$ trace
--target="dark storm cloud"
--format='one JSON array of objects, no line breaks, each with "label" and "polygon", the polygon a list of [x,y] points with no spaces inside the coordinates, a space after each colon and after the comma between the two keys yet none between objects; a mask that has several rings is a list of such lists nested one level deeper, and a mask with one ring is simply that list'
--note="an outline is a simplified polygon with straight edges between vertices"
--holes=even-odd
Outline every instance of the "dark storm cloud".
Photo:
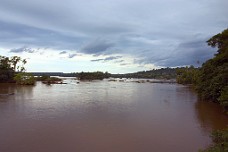
[{"label": "dark storm cloud", "polygon": [[105,61],[103,60],[105,59],[95,59],[90,61],[94,62]]},{"label": "dark storm cloud", "polygon": [[99,59],[91,60],[93,62],[105,61],[103,62],[115,60],[122,58],[122,56],[110,56],[108,57],[107,57],[103,59]]},{"label": "dark storm cloud", "polygon": [[36,51],[31,48],[23,47],[19,48],[12,49],[11,48],[10,53],[20,53],[24,52],[31,53],[35,53]]},{"label": "dark storm cloud", "polygon": [[108,61],[115,60],[123,57],[121,56],[112,56],[105,58],[104,61]]},{"label": "dark storm cloud", "polygon": [[89,54],[104,54],[104,52],[108,50],[110,48],[114,46],[114,44],[106,40],[105,40],[98,39],[84,46],[81,50],[81,52]]},{"label": "dark storm cloud", "polygon": [[[216,52],[216,50],[211,48],[208,45],[207,47],[206,41],[193,41],[191,42],[187,42],[180,44],[171,56],[171,58],[167,59],[161,63],[160,63],[161,65],[164,64],[164,66],[178,66],[189,65],[200,66],[199,63],[201,64],[207,60],[213,57],[213,56]],[[158,63],[159,65],[159,62]]]},{"label": "dark storm cloud", "polygon": [[[33,53],[32,48],[49,48],[57,51],[62,50],[75,50],[79,52],[96,56],[103,55],[108,55],[111,57],[116,54],[130,55],[136,59],[135,63],[144,64],[150,63],[159,66],[176,66],[194,64],[198,61],[203,62],[214,55],[215,51],[206,46],[205,40],[227,28],[228,22],[227,13],[228,0],[222,0],[217,1],[195,0],[188,1],[184,0],[123,0],[109,0],[105,1],[97,0],[90,1],[80,0],[65,0],[64,2],[60,0],[51,1],[41,0],[34,0],[30,1],[26,0],[0,0],[0,47],[7,48],[15,53],[24,52]],[[104,61],[115,60],[111,58],[109,59],[99,59],[91,61]],[[31,50],[23,50],[23,46],[28,46]],[[71,53],[68,58],[75,57]]]},{"label": "dark storm cloud", "polygon": [[206,40],[198,40],[194,41],[189,41],[181,43],[178,46],[168,53],[161,55],[154,55],[150,54],[147,50],[145,53],[146,57],[142,59],[138,60],[135,60],[135,63],[142,64],[149,64],[149,63],[153,64],[157,66],[171,67],[182,66],[190,65],[199,66],[205,61],[213,57],[213,56],[216,52],[216,50],[211,48],[206,44]]},{"label": "dark storm cloud", "polygon": [[63,34],[63,33],[45,29],[30,26],[22,24],[2,21],[0,19],[0,45],[3,46],[7,47],[12,46],[16,47],[23,46],[27,46],[43,48],[64,49],[75,49],[77,45],[77,43],[79,43],[84,40],[82,37],[75,36]]},{"label": "dark storm cloud", "polygon": [[58,54],[66,54],[67,52],[66,51],[62,51]]},{"label": "dark storm cloud", "polygon": [[73,58],[78,55],[76,54],[70,54],[69,53],[68,58]]}]

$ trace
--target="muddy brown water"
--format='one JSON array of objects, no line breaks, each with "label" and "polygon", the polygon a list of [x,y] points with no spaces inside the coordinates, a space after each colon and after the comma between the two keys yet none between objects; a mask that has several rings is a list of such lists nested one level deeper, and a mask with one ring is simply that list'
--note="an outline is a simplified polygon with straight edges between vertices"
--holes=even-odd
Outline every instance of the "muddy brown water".
[{"label": "muddy brown water", "polygon": [[[194,152],[211,144],[210,132],[215,129],[220,129],[225,128],[228,124],[228,118],[222,113],[222,109],[213,103],[198,101],[196,94],[187,87],[182,85],[174,84],[161,84],[125,82],[112,82],[106,81],[84,82],[76,84],[75,80],[68,79],[64,81],[69,84],[58,84],[49,86],[44,84],[38,83],[34,86],[17,86],[14,84],[0,84],[0,152],[153,152]],[[10,93],[15,93],[12,95],[5,95]]]}]

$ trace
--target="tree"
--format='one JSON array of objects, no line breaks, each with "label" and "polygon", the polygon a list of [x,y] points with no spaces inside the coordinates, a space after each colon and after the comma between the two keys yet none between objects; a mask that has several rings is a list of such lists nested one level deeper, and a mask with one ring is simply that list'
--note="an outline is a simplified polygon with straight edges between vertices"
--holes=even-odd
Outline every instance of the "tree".
[{"label": "tree", "polygon": [[8,57],[2,56],[0,56],[0,69],[11,69],[11,61]]},{"label": "tree", "polygon": [[199,152],[227,152],[228,150],[228,129],[224,129],[226,130],[221,130],[213,131],[211,137],[212,135],[212,139],[214,143],[214,144],[209,147],[208,148],[204,150],[200,150]]},{"label": "tree", "polygon": [[223,32],[216,35],[209,39],[207,42],[209,46],[218,48],[217,54],[211,59],[210,59],[204,63],[203,63],[202,67],[198,69],[194,69],[193,67],[189,67],[177,69],[177,82],[183,84],[194,84],[195,87],[197,91],[202,99],[210,101],[217,102],[224,106],[224,108],[228,110],[228,29],[227,29],[223,31]]},{"label": "tree", "polygon": [[[12,56],[10,60],[11,64],[11,65],[16,73],[16,71],[19,72],[24,72],[25,70],[24,65],[28,62],[24,59],[21,59],[21,57],[16,56],[13,56],[13,58]],[[23,65],[20,66],[17,64],[21,63]]]},{"label": "tree", "polygon": [[9,58],[4,56],[0,56],[0,82],[8,82],[13,81],[14,71],[12,67],[11,66],[11,62]]},{"label": "tree", "polygon": [[194,68],[194,66],[189,66],[191,67],[187,67],[177,68],[176,71],[177,75],[176,80],[177,78],[177,83],[184,84],[196,84],[198,81],[199,70],[198,68]]},{"label": "tree", "polygon": [[226,108],[228,108],[228,98],[227,94],[228,78],[228,29],[227,29],[223,31],[223,32],[216,35],[209,39],[207,42],[209,46],[218,48],[217,53],[213,58],[205,62],[199,72],[199,80],[197,86],[197,90],[202,98],[216,102],[220,103],[222,105]]},{"label": "tree", "polygon": [[14,80],[15,80],[17,84],[24,85],[34,85],[35,83],[35,79],[33,75],[31,74],[26,73],[24,72],[20,72],[22,73],[18,73],[14,76]]},{"label": "tree", "polygon": [[0,56],[0,82],[10,82],[14,81],[13,79],[15,74],[19,72],[25,72],[25,70],[24,66],[27,62],[26,60],[21,58],[22,57],[15,56],[11,57],[11,58],[3,56]]},{"label": "tree", "polygon": [[[212,47],[217,47],[218,49],[218,54],[226,54],[227,56],[228,50],[228,29],[225,29],[223,32],[216,35],[211,38],[207,41],[208,45]],[[227,57],[226,60],[227,62]]]}]

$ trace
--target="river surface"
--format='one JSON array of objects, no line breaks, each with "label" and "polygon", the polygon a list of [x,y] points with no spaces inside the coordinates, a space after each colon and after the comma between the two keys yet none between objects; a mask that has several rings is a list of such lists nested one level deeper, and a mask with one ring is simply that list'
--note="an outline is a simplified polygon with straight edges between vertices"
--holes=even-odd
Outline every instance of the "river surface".
[{"label": "river surface", "polygon": [[[215,129],[221,129],[226,127],[228,123],[228,117],[221,113],[222,109],[215,104],[206,102],[198,101],[196,94],[187,87],[182,85],[174,84],[122,82],[99,81],[89,82],[81,82],[77,85],[76,80],[71,79],[67,79],[65,84],[46,85],[38,82],[35,86],[17,86],[14,84],[0,84],[0,152],[197,152],[199,148],[204,148],[211,144],[210,132]],[[5,95],[8,93],[15,93],[12,95]]]}]

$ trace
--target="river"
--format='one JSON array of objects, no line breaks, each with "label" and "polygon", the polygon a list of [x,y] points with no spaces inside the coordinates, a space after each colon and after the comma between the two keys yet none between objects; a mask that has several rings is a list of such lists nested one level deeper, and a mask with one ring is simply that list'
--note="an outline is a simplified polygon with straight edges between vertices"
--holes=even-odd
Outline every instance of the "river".
[{"label": "river", "polygon": [[[85,82],[76,83],[76,80],[70,79],[63,80],[68,84],[45,85],[39,82],[34,86],[18,86],[14,84],[0,84],[0,152],[153,152],[194,152],[206,147],[211,143],[210,132],[215,129],[220,129],[225,128],[228,124],[228,117],[222,113],[222,109],[217,104],[206,102],[198,101],[197,96],[189,87],[177,84],[173,84],[122,82],[117,81],[113,82],[105,80],[101,81]],[[15,93],[12,95],[5,95],[9,93]]]}]

